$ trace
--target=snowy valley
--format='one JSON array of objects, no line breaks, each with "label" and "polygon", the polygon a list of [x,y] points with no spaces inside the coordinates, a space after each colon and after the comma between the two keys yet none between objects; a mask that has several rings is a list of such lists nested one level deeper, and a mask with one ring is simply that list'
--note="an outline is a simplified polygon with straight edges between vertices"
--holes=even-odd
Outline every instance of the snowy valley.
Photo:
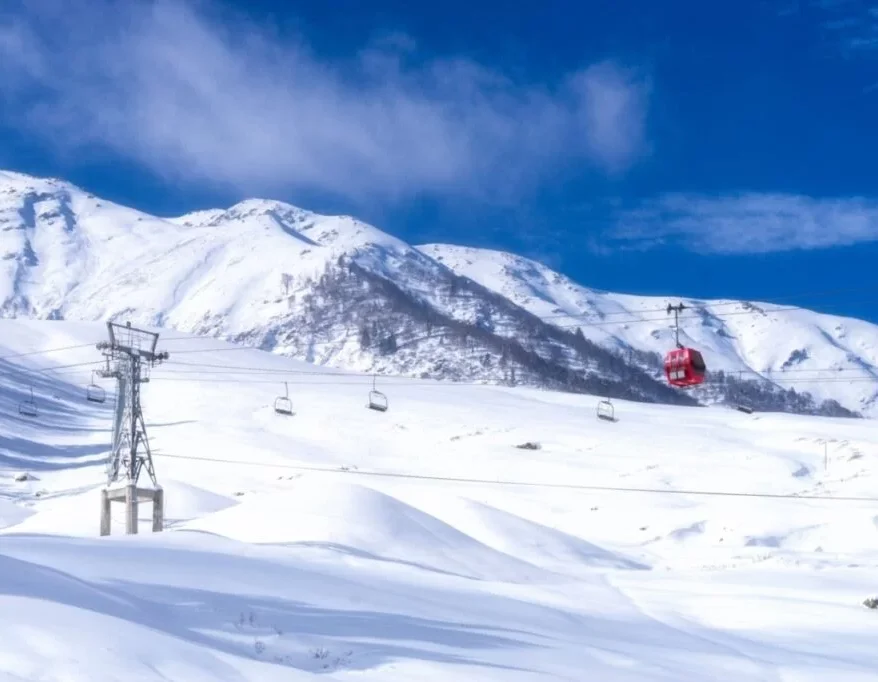
[{"label": "snowy valley", "polygon": [[667,387],[661,372],[661,355],[673,345],[673,321],[663,310],[672,299],[615,294],[585,288],[540,265],[514,255],[447,245],[412,246],[354,218],[318,215],[280,202],[251,199],[231,207],[164,219],[106,201],[62,181],[0,171],[0,314],[6,317],[91,321],[114,318],[228,340],[321,365],[377,374],[536,387],[669,404],[745,404],[753,409],[844,416],[878,414],[878,327],[865,322],[780,306],[749,302],[684,300],[689,309],[681,319],[684,341],[702,349],[710,370],[710,380],[697,390],[685,392]]},{"label": "snowy valley", "polygon": [[[103,362],[95,345],[108,331],[101,323],[11,319],[0,321],[0,575],[0,680],[255,682],[282,680],[526,681],[599,679],[604,682],[874,681],[878,660],[873,638],[877,615],[861,603],[876,592],[878,541],[874,475],[878,444],[874,421],[781,414],[745,414],[719,406],[704,409],[614,400],[617,422],[595,419],[596,397],[563,392],[386,377],[380,386],[390,402],[386,413],[365,409],[372,376],[327,368],[213,339],[162,330],[158,347],[170,353],[143,387],[143,404],[159,481],[166,495],[165,533],[150,534],[150,505],[140,509],[140,535],[125,536],[122,509],[113,510],[112,536],[98,538],[99,511],[114,400],[112,383],[91,375]],[[278,415],[272,407],[288,383],[294,414]],[[86,386],[93,379],[107,391],[106,403],[86,402]],[[18,408],[31,400],[36,414],[24,417]]]},{"label": "snowy valley", "polygon": [[666,3],[486,3],[0,0],[0,682],[878,682],[878,306],[878,195],[871,160],[878,156],[878,1],[827,0],[673,5]]},{"label": "snowy valley", "polygon": [[[0,246],[2,250],[0,342],[0,680],[254,682],[322,679],[427,682],[449,680],[521,682],[596,679],[606,682],[874,681],[876,612],[862,605],[877,592],[878,516],[874,494],[878,436],[874,419],[849,419],[853,410],[874,416],[874,325],[752,303],[692,301],[684,337],[704,349],[715,376],[731,377],[688,392],[667,387],[656,364],[672,338],[663,300],[591,291],[518,256],[445,245],[410,246],[352,218],[319,216],[282,203],[255,200],[167,221],[105,201],[63,182],[0,173]],[[139,507],[136,535],[125,535],[124,510],[114,502],[109,537],[100,535],[101,490],[106,483],[117,384],[99,375],[108,319],[153,327],[168,358],[150,369],[140,397],[159,484],[165,497],[163,533],[153,533],[151,504]],[[385,394],[387,412],[366,409],[373,387]],[[613,420],[597,419],[598,406],[609,394]],[[746,414],[731,408],[745,400],[765,411]],[[834,383],[821,378],[826,369],[851,379]],[[284,395],[291,399],[290,415],[275,410]]]}]

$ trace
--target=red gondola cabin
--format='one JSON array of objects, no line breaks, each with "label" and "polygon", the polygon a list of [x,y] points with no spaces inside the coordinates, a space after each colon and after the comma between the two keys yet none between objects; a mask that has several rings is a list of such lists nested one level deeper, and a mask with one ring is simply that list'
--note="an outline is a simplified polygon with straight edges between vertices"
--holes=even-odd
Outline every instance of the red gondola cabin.
[{"label": "red gondola cabin", "polygon": [[706,368],[703,358],[700,352],[694,349],[682,347],[672,350],[667,353],[664,364],[665,372],[668,381],[672,386],[687,387],[702,383],[704,379]]}]

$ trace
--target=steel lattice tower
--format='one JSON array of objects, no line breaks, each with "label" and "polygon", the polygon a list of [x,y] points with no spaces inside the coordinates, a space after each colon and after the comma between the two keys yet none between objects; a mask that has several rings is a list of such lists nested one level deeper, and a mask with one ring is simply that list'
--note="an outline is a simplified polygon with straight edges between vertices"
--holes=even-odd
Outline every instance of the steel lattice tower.
[{"label": "steel lattice tower", "polygon": [[[163,492],[157,481],[141,405],[141,385],[149,381],[149,369],[168,358],[167,352],[156,353],[159,334],[131,327],[130,321],[124,325],[108,322],[109,341],[98,343],[97,348],[102,351],[106,359],[106,367],[97,373],[103,377],[116,379],[117,389],[111,448],[107,466],[107,487],[102,492],[101,535],[110,535],[110,502],[123,500],[126,504],[126,534],[137,534],[137,507],[140,499],[153,501],[153,532],[160,531],[163,526]],[[152,484],[152,488],[140,488],[138,484],[141,472],[145,468]]]}]

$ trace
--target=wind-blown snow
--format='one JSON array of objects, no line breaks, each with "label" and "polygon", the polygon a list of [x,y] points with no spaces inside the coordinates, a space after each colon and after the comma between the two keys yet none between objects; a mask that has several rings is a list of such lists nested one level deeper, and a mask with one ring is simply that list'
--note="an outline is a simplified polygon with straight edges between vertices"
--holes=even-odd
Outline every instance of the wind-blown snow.
[{"label": "wind-blown snow", "polygon": [[[171,355],[144,387],[143,400],[159,478],[167,491],[168,529],[157,536],[148,532],[151,508],[140,508],[141,535],[122,536],[122,511],[114,510],[113,537],[98,538],[99,503],[112,399],[100,405],[84,401],[84,390],[106,329],[98,324],[0,319],[0,527],[0,680],[308,680],[320,675],[339,680],[599,680],[608,682],[873,680],[878,663],[874,634],[876,614],[860,604],[877,590],[878,520],[874,503],[811,498],[875,496],[876,422],[773,414],[747,415],[724,408],[686,408],[615,401],[618,423],[596,420],[594,397],[543,391],[384,378],[388,412],[365,409],[371,378],[165,330],[159,345]],[[280,416],[271,409],[288,380],[296,415]],[[704,490],[809,496],[797,498],[711,496]],[[16,411],[32,389],[39,416],[28,420]],[[537,451],[515,447],[529,441],[541,444]]]}]

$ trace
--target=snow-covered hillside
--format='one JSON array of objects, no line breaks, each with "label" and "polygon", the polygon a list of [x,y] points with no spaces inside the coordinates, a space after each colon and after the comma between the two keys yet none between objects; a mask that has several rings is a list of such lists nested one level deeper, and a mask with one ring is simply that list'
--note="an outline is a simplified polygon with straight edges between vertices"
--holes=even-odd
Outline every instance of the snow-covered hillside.
[{"label": "snow-covered hillside", "polygon": [[[115,513],[112,537],[96,537],[113,394],[105,404],[86,403],[84,389],[102,358],[93,344],[106,337],[103,324],[0,319],[0,586],[0,679],[59,681],[175,680],[225,682],[286,680],[477,681],[600,680],[604,682],[873,681],[878,665],[874,636],[877,615],[860,604],[877,590],[878,536],[874,502],[839,498],[874,497],[878,434],[875,421],[765,414],[748,416],[721,406],[703,409],[614,401],[618,422],[597,421],[594,397],[521,388],[474,386],[401,378],[380,380],[391,407],[385,414],[365,409],[371,378],[165,330],[158,347],[171,355],[144,386],[143,401],[160,484],[166,489],[167,532],[149,534],[150,506],[141,508],[141,536],[125,537],[121,510]],[[288,381],[296,415],[277,416],[271,406]],[[39,415],[20,417],[17,406],[32,395]]]},{"label": "snow-covered hillside", "polygon": [[322,275],[327,263],[359,248],[380,252],[389,263],[419,253],[385,234],[350,218],[319,216],[282,203],[257,200],[245,201],[225,211],[202,211],[169,221],[102,200],[62,181],[38,179],[18,174],[0,173],[0,221],[3,225],[2,243],[4,275],[1,279],[4,313],[49,318],[102,319],[122,311],[140,321],[188,329],[215,330],[229,335],[254,328],[288,312],[289,302],[284,293],[297,291],[305,280]]},{"label": "snow-covered hillside", "polygon": [[[743,388],[714,381],[701,393],[667,388],[656,357],[672,343],[666,315],[646,325],[632,318],[666,304],[665,300],[591,292],[535,264],[509,255],[437,246],[415,248],[351,217],[318,215],[280,202],[250,199],[225,210],[208,210],[166,220],[106,201],[64,182],[0,171],[0,316],[76,320],[125,319],[244,343],[323,365],[386,374],[544,387],[673,404],[735,402]],[[701,320],[685,330],[704,351],[710,368],[737,372],[732,377],[758,380],[757,393],[746,389],[756,409],[842,414],[845,408],[869,415],[877,412],[876,327],[857,321],[822,317],[808,311],[764,313],[749,304],[691,302]],[[810,392],[817,399],[786,394],[780,386]],[[826,381],[826,369],[838,367],[841,381]],[[818,365],[823,374],[806,373]]]},{"label": "snow-covered hillside", "polygon": [[681,302],[690,309],[681,316],[681,342],[702,350],[709,368],[745,378],[759,375],[785,387],[808,392],[821,399],[835,399],[850,409],[878,415],[878,326],[861,320],[817,313],[792,306],[752,302],[626,295],[587,288],[537,262],[504,252],[442,244],[429,244],[417,248],[457,272],[487,287],[550,323],[568,329],[580,328],[587,338],[625,354],[629,349],[662,354],[675,345],[673,319],[666,311],[667,304]]}]

